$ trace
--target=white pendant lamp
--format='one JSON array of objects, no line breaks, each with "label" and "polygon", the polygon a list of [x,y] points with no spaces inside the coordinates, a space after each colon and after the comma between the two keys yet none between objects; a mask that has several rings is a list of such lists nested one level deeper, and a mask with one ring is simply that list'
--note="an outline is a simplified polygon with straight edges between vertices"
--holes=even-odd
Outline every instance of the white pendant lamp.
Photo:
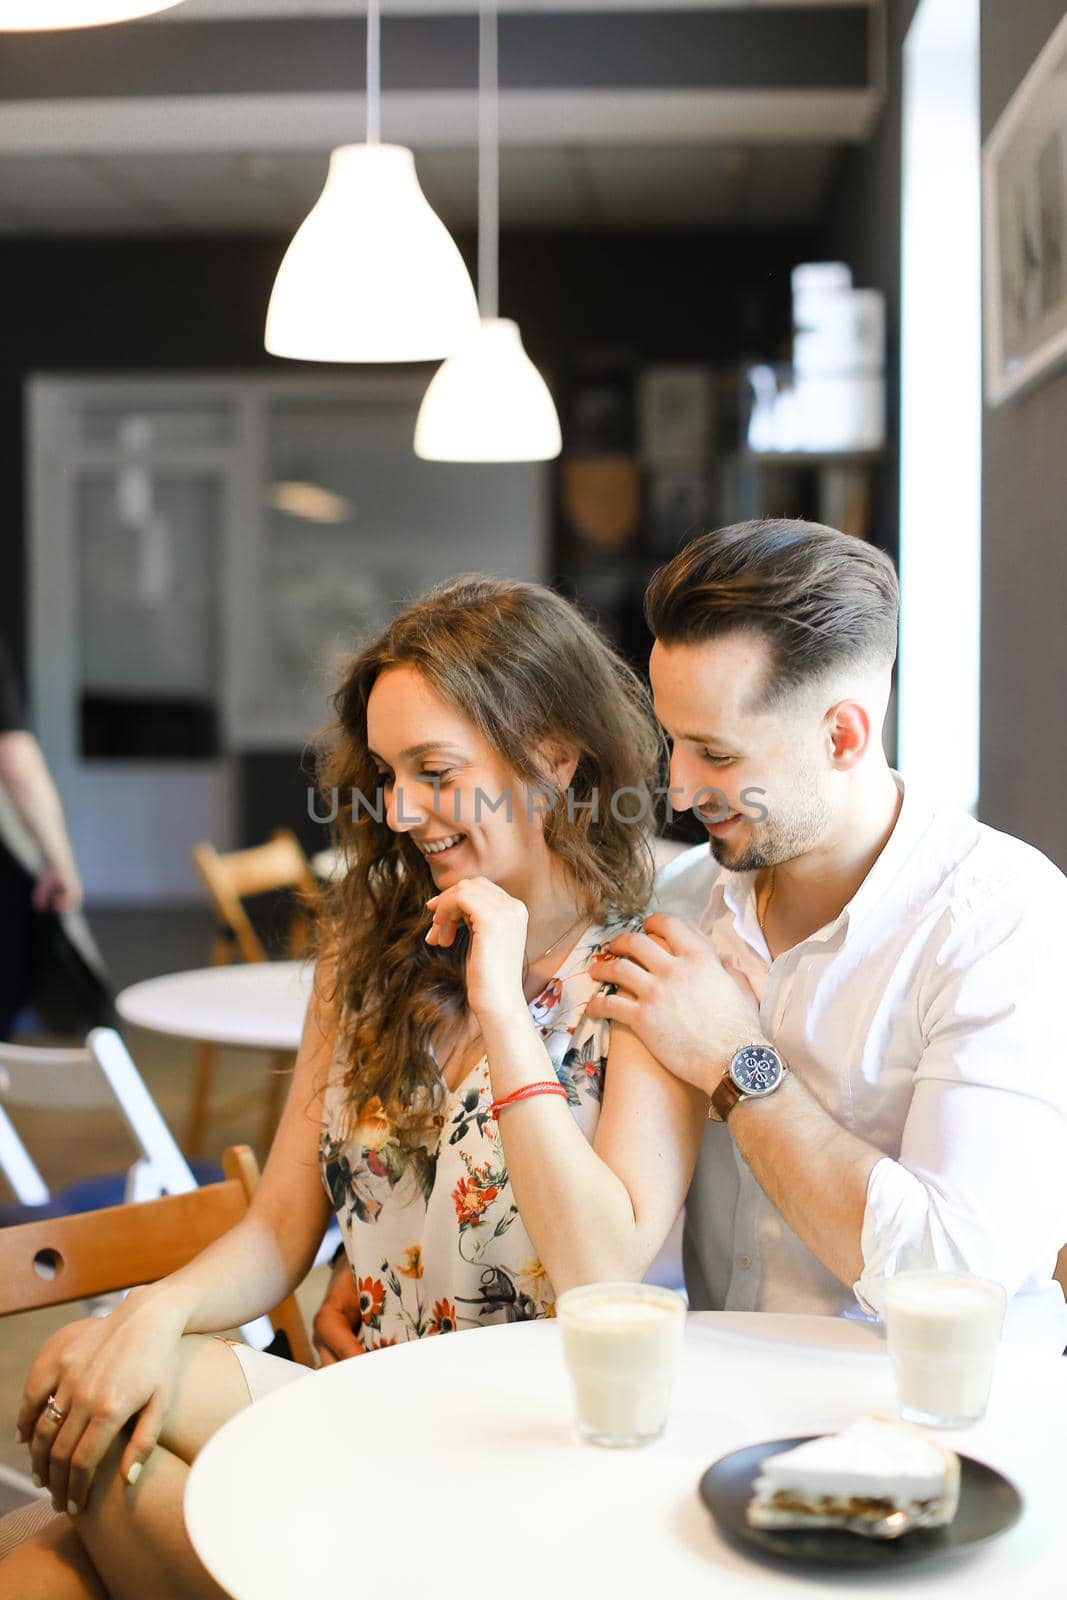
[{"label": "white pendant lamp", "polygon": [[422,459],[463,462],[529,461],[551,459],[561,452],[561,435],[557,413],[547,385],[526,354],[516,322],[498,317],[499,139],[496,14],[494,0],[483,0],[480,16],[479,49],[479,271],[480,325],[469,341],[442,365],[426,391],[417,419],[414,449]]},{"label": "white pendant lamp", "polygon": [[121,22],[172,9],[183,0],[0,0],[0,31],[40,31],[77,28]]},{"label": "white pendant lamp", "polygon": [[390,362],[438,360],[460,347],[477,325],[477,304],[470,276],[455,243],[426,200],[417,179],[411,150],[380,143],[380,45],[378,0],[369,0],[367,16],[367,142],[334,149],[323,193],[292,240],[277,274],[266,317],[265,346],[274,355],[304,360],[342,362]]}]

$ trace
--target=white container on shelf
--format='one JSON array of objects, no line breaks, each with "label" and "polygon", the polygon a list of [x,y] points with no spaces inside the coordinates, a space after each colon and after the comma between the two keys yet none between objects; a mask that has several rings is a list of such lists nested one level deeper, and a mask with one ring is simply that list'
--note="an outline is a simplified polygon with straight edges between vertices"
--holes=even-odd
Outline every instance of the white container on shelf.
[{"label": "white container on shelf", "polygon": [[878,373],[885,368],[885,301],[881,291],[849,289],[836,294],[819,297],[819,305],[810,304],[811,314],[805,321],[796,315],[793,349],[794,367],[798,373],[823,374],[854,372]]},{"label": "white container on shelf", "polygon": [[843,308],[852,289],[852,276],[848,265],[838,262],[815,262],[798,265],[791,273],[793,329],[795,333],[813,336],[842,323]]},{"label": "white container on shelf", "polygon": [[883,447],[885,436],[885,383],[881,374],[804,375],[797,373],[793,390],[793,423],[798,450],[816,453],[875,451]]},{"label": "white container on shelf", "polygon": [[850,268],[842,262],[814,262],[799,264],[792,272],[794,338],[792,367],[783,370],[761,365],[748,370],[754,401],[748,429],[748,447],[756,453],[838,454],[879,451],[885,443],[885,300],[880,291],[853,288]]},{"label": "white container on shelf", "polygon": [[791,274],[791,284],[794,312],[801,311],[805,316],[809,315],[809,305],[814,307],[821,298],[836,295],[852,287],[852,273],[847,264],[842,262],[811,262],[800,264],[793,268]]}]

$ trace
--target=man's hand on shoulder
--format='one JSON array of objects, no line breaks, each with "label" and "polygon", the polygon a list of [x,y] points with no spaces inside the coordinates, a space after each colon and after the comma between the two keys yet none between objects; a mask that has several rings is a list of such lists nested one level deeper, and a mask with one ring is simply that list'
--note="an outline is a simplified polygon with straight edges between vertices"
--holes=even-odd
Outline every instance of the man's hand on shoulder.
[{"label": "man's hand on shoulder", "polygon": [[624,1022],[668,1070],[709,1095],[738,1048],[763,1037],[755,997],[742,976],[725,967],[708,938],[678,916],[659,914],[647,918],[644,933],[624,933],[612,942],[609,955],[595,959],[589,970],[598,982],[617,985],[615,995],[596,994],[589,1003],[587,1015]]},{"label": "man's hand on shoulder", "polygon": [[333,1269],[323,1301],[313,1321],[312,1338],[322,1366],[367,1353],[358,1335],[362,1323],[358,1290],[353,1278],[347,1258],[342,1252]]}]

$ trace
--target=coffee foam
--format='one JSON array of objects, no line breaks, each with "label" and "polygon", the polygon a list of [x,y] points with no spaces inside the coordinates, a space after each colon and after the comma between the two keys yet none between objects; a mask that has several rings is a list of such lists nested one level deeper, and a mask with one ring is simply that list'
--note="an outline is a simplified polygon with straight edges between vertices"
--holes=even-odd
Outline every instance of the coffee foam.
[{"label": "coffee foam", "polygon": [[935,1317],[964,1315],[977,1309],[999,1304],[1000,1294],[993,1285],[932,1278],[926,1281],[898,1282],[890,1292],[892,1307],[901,1310]]},{"label": "coffee foam", "polygon": [[592,1300],[567,1309],[566,1313],[572,1320],[600,1326],[629,1325],[638,1322],[649,1323],[653,1321],[678,1314],[673,1306],[663,1302],[638,1298],[621,1298],[615,1299]]}]

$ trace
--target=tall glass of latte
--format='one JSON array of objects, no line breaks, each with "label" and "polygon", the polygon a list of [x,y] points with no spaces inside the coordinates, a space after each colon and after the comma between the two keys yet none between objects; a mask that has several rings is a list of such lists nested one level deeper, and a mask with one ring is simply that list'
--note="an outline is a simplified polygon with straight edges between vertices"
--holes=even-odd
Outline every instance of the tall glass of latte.
[{"label": "tall glass of latte", "polygon": [[885,1293],[887,1342],[895,1373],[900,1413],[905,1420],[936,1427],[962,1427],[980,1420],[986,1409],[1006,1306],[1006,1291],[998,1282],[964,1274],[930,1271],[903,1272],[888,1279]]},{"label": "tall glass of latte", "polygon": [[686,1302],[673,1290],[640,1283],[605,1283],[580,1287],[563,1293],[557,1303],[557,1316],[561,1326],[564,1354],[573,1384],[579,1434],[588,1442],[611,1447],[642,1445],[656,1439],[664,1429],[684,1332]]}]

